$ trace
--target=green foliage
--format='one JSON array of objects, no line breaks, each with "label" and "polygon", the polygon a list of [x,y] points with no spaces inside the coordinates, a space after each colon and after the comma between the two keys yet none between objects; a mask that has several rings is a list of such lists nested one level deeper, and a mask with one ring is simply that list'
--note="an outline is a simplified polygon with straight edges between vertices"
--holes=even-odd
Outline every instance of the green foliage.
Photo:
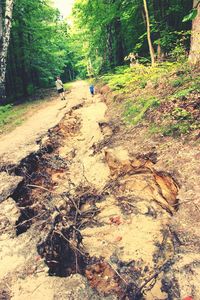
[{"label": "green foliage", "polygon": [[157,108],[160,104],[160,101],[157,99],[153,97],[145,98],[139,98],[134,101],[129,101],[126,103],[125,104],[124,115],[124,119],[125,119],[127,123],[134,125],[138,124],[144,117],[147,110],[151,108],[153,109]]},{"label": "green foliage", "polygon": [[189,14],[184,17],[182,22],[186,22],[191,21],[195,19],[198,13],[198,12],[197,8],[195,8],[191,10]]},{"label": "green foliage", "polygon": [[145,66],[140,64],[137,64],[132,67],[119,67],[114,69],[113,73],[110,73],[101,77],[102,80],[113,90],[121,92],[130,92],[138,88],[144,89],[148,82],[152,82],[155,87],[160,79],[167,76],[170,72],[174,72],[177,68],[177,65],[174,63],[165,62],[165,63],[152,67]]},{"label": "green foliage", "polygon": [[177,43],[175,47],[171,52],[172,58],[173,58],[177,61],[183,63],[187,60],[187,55],[186,50],[180,42],[178,45]]},{"label": "green foliage", "polygon": [[70,91],[72,86],[72,84],[70,83],[66,83],[64,84],[64,88],[66,91]]},{"label": "green foliage", "polygon": [[165,136],[169,136],[178,137],[182,134],[188,134],[190,132],[191,128],[191,124],[189,122],[185,121],[182,121],[175,124],[170,124],[163,128],[163,135]]},{"label": "green foliage", "polygon": [[22,104],[18,105],[13,105],[9,104],[2,106],[0,106],[0,134],[5,133],[13,129],[17,126],[21,124],[26,119],[27,111],[29,117],[31,113],[32,113],[37,110],[41,103],[44,103],[45,100],[36,100],[38,101],[30,102],[28,101]]},{"label": "green foliage", "polygon": [[14,107],[12,105],[8,104],[9,105],[1,106],[0,107],[0,127],[1,127],[11,122],[13,122],[15,123],[19,121],[17,118],[19,114],[23,111],[24,111],[24,107],[22,110],[14,109]]},{"label": "green foliage", "polygon": [[6,104],[8,105],[0,106],[0,115],[6,114],[8,112],[12,109],[12,105],[10,104]]},{"label": "green foliage", "polygon": [[8,104],[9,105],[0,106],[0,126],[5,124],[7,123],[10,116],[12,112],[12,105]]},{"label": "green foliage", "polygon": [[40,0],[36,1],[28,0],[16,0],[14,8],[11,37],[8,59],[8,79],[7,90],[10,97],[17,98],[24,96],[26,97],[33,94],[37,88],[48,87],[54,85],[55,77],[61,74],[64,81],[74,79],[76,72],[76,68],[74,60],[74,50],[69,42],[70,38],[68,31],[69,31],[69,27],[67,23],[61,19],[58,10],[52,7],[50,0]]},{"label": "green foliage", "polygon": [[179,79],[176,79],[170,82],[172,87],[176,88],[177,87],[182,86],[184,82],[182,78],[177,78]]},{"label": "green foliage", "polygon": [[[171,65],[164,64],[151,69],[147,68],[149,62],[149,52],[147,40],[146,23],[142,13],[143,9],[143,1],[139,0],[130,1],[126,0],[112,0],[106,1],[92,0],[78,0],[74,1],[73,15],[74,19],[71,25],[61,18],[57,9],[52,6],[52,0],[15,0],[10,48],[8,58],[8,70],[7,75],[8,79],[7,90],[12,98],[16,98],[33,94],[36,88],[54,86],[55,76],[60,75],[64,82],[80,78],[94,77],[110,72],[105,79],[115,91],[127,90],[130,86],[144,89],[150,80],[157,85],[161,72],[164,76]],[[148,7],[151,26],[151,35],[154,48],[161,47],[161,52],[166,58],[172,52],[172,58],[177,60],[181,63],[185,60],[189,45],[189,31],[191,26],[182,22],[183,17],[192,9],[192,5],[186,0],[174,0],[166,3],[148,2]],[[136,66],[130,69],[126,67],[117,70],[116,67],[125,65],[124,58],[134,51],[137,55],[137,61],[147,66]],[[114,75],[110,74],[114,69]]]},{"label": "green foliage", "polygon": [[143,89],[146,87],[147,83],[147,81],[146,80],[142,80],[139,84],[140,88]]},{"label": "green foliage", "polygon": [[33,95],[35,90],[35,88],[33,84],[28,84],[27,89],[28,95]]},{"label": "green foliage", "polygon": [[173,118],[176,120],[191,120],[191,113],[186,110],[179,107],[178,107],[174,109],[172,113]]},{"label": "green foliage", "polygon": [[[143,1],[137,0],[132,1],[124,0],[112,0],[106,1],[92,0],[76,0],[73,12],[74,18],[75,30],[79,41],[81,41],[82,49],[82,58],[80,57],[83,66],[88,74],[96,75],[110,71],[116,66],[124,64],[124,58],[132,52],[138,53],[138,61],[141,63],[149,63],[149,52],[147,40],[146,24],[141,12],[143,8]],[[153,3],[148,5],[151,24],[152,41],[155,47],[160,45],[163,53],[170,53],[176,48],[172,54],[175,59],[177,58],[181,61],[186,58],[185,53],[181,52],[180,46],[175,46],[180,43],[188,50],[190,34],[187,32],[191,25],[183,24],[182,21],[183,17],[191,10],[192,6],[187,0],[174,0],[165,4],[154,1]],[[176,20],[176,22],[171,22],[171,20]],[[141,83],[141,87],[146,85]]]},{"label": "green foliage", "polygon": [[172,98],[179,99],[183,98],[183,99],[191,93],[194,89],[194,87],[191,87],[187,88],[180,90],[174,94],[173,94]]},{"label": "green foliage", "polygon": [[156,123],[151,123],[148,130],[149,130],[149,133],[153,135],[156,134],[163,132],[162,131],[162,127],[157,125]]}]

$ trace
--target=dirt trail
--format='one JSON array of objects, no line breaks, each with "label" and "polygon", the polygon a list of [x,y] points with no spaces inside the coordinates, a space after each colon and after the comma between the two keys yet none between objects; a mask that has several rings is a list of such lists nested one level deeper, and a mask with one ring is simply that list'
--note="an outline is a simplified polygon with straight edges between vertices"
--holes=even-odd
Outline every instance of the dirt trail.
[{"label": "dirt trail", "polygon": [[39,147],[36,142],[39,137],[40,139],[42,135],[45,135],[49,128],[54,126],[61,120],[65,113],[71,109],[75,105],[83,101],[83,98],[86,97],[87,93],[80,93],[80,89],[77,93],[77,87],[85,86],[83,82],[76,82],[75,88],[72,85],[72,90],[73,94],[67,94],[67,101],[60,101],[59,97],[55,97],[55,100],[51,101],[45,108],[41,109],[33,115],[26,121],[22,125],[17,127],[16,129],[2,137],[0,143],[0,160],[1,164],[17,164],[22,159],[30,153],[39,149]]},{"label": "dirt trail", "polygon": [[[178,208],[177,198],[179,187],[170,174],[156,171],[154,159],[131,156],[123,146],[113,147],[109,142],[117,130],[117,124],[113,124],[105,117],[107,108],[98,95],[92,98],[88,93],[88,88],[85,83],[79,82],[74,85],[67,107],[62,110],[62,116],[54,118],[53,126],[44,137],[43,130],[47,130],[47,123],[43,124],[43,129],[34,135],[39,141],[37,148],[30,148],[24,144],[26,156],[17,155],[17,162],[9,174],[1,173],[3,179],[0,217],[1,223],[0,248],[1,252],[0,259],[0,298],[17,300],[64,299],[74,300],[91,299],[141,299],[152,300],[179,299],[179,295],[171,299],[167,291],[172,280],[166,277],[173,263],[174,247],[170,224]],[[7,153],[13,164],[12,155],[14,148]]]}]

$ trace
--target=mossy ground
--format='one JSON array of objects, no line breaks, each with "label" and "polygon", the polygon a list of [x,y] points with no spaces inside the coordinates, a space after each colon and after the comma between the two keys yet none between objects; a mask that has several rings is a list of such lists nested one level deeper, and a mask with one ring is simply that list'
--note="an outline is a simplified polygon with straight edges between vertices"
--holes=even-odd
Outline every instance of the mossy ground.
[{"label": "mossy ground", "polygon": [[116,68],[113,72],[101,77],[104,83],[107,84],[112,91],[115,100],[119,98],[122,112],[122,117],[126,123],[130,125],[145,124],[148,128],[150,134],[158,134],[177,137],[183,135],[200,128],[199,120],[200,116],[199,110],[200,106],[200,72],[191,68],[187,63],[179,62],[164,62],[154,67],[137,64],[131,67],[128,66]]}]

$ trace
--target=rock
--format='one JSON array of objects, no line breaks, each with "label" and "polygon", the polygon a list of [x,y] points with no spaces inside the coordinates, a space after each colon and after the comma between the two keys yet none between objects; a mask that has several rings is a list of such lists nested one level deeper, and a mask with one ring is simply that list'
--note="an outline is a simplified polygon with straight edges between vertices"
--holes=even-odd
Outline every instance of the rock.
[{"label": "rock", "polygon": [[117,236],[115,240],[117,242],[121,241],[122,239],[122,237],[121,236]]},{"label": "rock", "polygon": [[17,176],[13,176],[9,175],[5,172],[1,172],[0,175],[0,203],[9,197],[15,190],[20,182],[22,182],[23,178],[24,177]]},{"label": "rock", "polygon": [[20,211],[15,202],[12,198],[9,198],[7,199],[1,203],[0,216],[0,231],[3,232],[5,231],[7,234],[8,235],[12,237],[16,235],[16,230],[15,225],[20,215]]},{"label": "rock", "polygon": [[161,190],[161,193],[168,203],[174,207],[178,204],[177,196],[178,194],[178,187],[176,183],[170,176],[157,173],[154,173],[154,177]]},{"label": "rock", "polygon": [[106,149],[105,152],[105,158],[108,165],[110,169],[111,173],[111,175],[118,175],[121,173],[126,173],[130,171],[131,171],[132,168],[128,153],[128,152],[120,147],[113,149]]},{"label": "rock", "polygon": [[122,147],[115,147],[117,148],[109,149],[105,149],[105,159],[110,169],[111,175],[113,176],[117,176],[120,174],[126,174],[134,170],[143,170],[148,171],[150,172],[153,167],[153,163],[149,160],[141,159],[143,158],[138,159],[134,158],[131,159],[127,150],[126,150]]}]

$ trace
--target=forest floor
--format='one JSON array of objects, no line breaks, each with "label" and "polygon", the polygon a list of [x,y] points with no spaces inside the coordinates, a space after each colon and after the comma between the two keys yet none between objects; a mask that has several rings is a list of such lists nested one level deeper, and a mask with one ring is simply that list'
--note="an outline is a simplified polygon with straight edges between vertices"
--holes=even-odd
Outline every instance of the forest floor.
[{"label": "forest floor", "polygon": [[93,97],[89,96],[88,85],[84,82],[73,83],[72,90],[66,102],[53,102],[32,116],[22,125],[3,137],[0,146],[1,163],[0,234],[0,299],[26,300],[57,299],[81,300],[86,299],[129,299],[164,300],[169,299],[178,300],[190,295],[198,300],[200,293],[199,197],[200,192],[197,180],[199,176],[199,144],[194,140],[185,141],[181,139],[175,140],[171,137],[152,137],[146,134],[144,127],[127,127],[120,118],[115,104],[103,91]]}]

